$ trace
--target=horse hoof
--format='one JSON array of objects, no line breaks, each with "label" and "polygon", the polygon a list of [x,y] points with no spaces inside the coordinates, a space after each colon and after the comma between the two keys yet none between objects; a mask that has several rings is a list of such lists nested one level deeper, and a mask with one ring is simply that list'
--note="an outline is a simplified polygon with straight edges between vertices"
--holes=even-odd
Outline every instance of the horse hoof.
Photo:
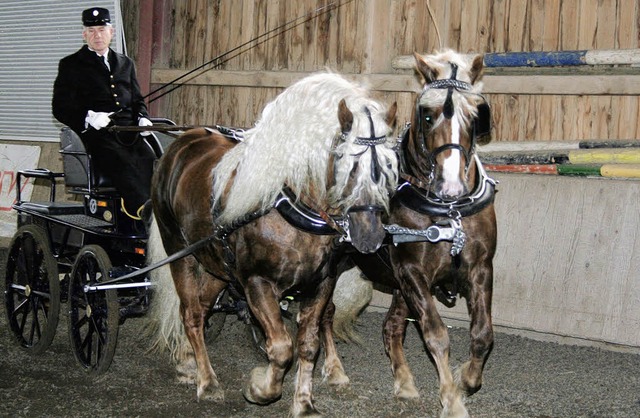
[{"label": "horse hoof", "polygon": [[342,388],[349,386],[350,380],[348,376],[343,372],[334,372],[324,376],[324,381],[328,383],[331,387]]},{"label": "horse hoof", "polygon": [[414,400],[420,397],[419,393],[415,386],[411,385],[403,385],[400,387],[396,388],[395,393],[396,397],[402,400]]},{"label": "horse hoof", "polygon": [[211,387],[198,393],[198,401],[203,401],[219,403],[224,403],[224,391],[219,387]]},{"label": "horse hoof", "polygon": [[458,368],[454,372],[454,381],[459,389],[467,396],[471,396],[480,390],[482,386],[482,374],[473,379],[469,378],[469,361]]},{"label": "horse hoof", "polygon": [[305,402],[303,405],[293,406],[289,416],[295,418],[320,418],[324,416],[311,404]]},{"label": "horse hoof", "polygon": [[458,404],[451,407],[443,409],[442,414],[441,412],[440,418],[471,418],[467,410],[462,404]]},{"label": "horse hoof", "polygon": [[260,396],[254,391],[252,386],[250,384],[242,390],[243,395],[246,400],[251,403],[259,405],[266,405],[274,402],[280,399],[280,396],[272,398],[264,397]]},{"label": "horse hoof", "polygon": [[248,383],[243,390],[243,395],[248,402],[260,405],[266,405],[280,399],[281,395],[281,387],[279,391],[274,388],[270,388],[266,387],[267,367],[257,367],[252,370]]}]

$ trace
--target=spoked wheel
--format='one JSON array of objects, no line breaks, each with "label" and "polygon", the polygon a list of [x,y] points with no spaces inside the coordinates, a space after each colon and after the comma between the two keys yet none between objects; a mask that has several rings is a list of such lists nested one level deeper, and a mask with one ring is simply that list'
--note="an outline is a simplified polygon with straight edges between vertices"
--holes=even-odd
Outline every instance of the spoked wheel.
[{"label": "spoked wheel", "polygon": [[218,296],[216,301],[213,307],[208,314],[205,320],[204,327],[205,339],[207,343],[212,344],[220,334],[223,328],[227,314],[230,310],[234,302],[230,296],[228,289],[223,289]]},{"label": "spoked wheel", "polygon": [[116,289],[104,290],[87,290],[86,286],[96,285],[109,279],[109,272],[112,266],[109,257],[100,246],[88,245],[81,249],[73,266],[69,282],[69,332],[71,344],[77,359],[87,372],[99,374],[105,372],[111,364],[115,351],[117,341],[119,322],[119,307]]},{"label": "spoked wheel", "polygon": [[22,347],[33,354],[40,354],[48,348],[54,338],[59,318],[60,302],[60,285],[57,263],[52,254],[47,236],[43,228],[36,225],[24,225],[18,229],[11,242],[6,266],[5,283],[5,308],[10,329]]}]

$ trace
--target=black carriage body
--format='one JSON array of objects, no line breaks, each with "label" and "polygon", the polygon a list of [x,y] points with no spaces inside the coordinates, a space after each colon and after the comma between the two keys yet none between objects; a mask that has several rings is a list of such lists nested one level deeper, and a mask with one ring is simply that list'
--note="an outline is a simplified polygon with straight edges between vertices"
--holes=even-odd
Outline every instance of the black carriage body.
[{"label": "black carriage body", "polygon": [[[53,201],[43,202],[23,202],[18,199],[13,207],[17,212],[17,227],[32,224],[40,226],[46,231],[51,250],[58,263],[60,273],[66,273],[70,271],[78,251],[86,245],[99,245],[104,249],[114,266],[122,266],[131,269],[144,267],[147,235],[143,228],[136,230],[135,223],[120,211],[120,196],[114,191],[103,192],[92,190],[86,190],[87,194],[82,196],[82,201],[58,202]],[[18,185],[22,177],[32,177],[49,178],[52,183],[63,176],[59,173],[53,173],[46,170],[27,170],[18,173]]]}]

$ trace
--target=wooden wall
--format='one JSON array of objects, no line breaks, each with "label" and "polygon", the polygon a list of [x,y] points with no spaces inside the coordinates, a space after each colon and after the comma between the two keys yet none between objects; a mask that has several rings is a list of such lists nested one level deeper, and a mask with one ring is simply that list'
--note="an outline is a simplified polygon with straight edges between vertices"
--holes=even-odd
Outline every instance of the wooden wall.
[{"label": "wooden wall", "polygon": [[[396,56],[431,52],[442,45],[467,53],[593,49],[627,49],[640,47],[640,6],[636,0],[460,0],[436,1],[402,0],[232,0],[142,0],[122,3],[131,55],[136,57],[139,28],[135,25],[146,2],[156,14],[153,20],[165,22],[143,30],[154,30],[151,79],[155,88],[241,45],[245,46],[226,56],[217,68],[180,81],[188,84],[153,102],[152,107],[156,115],[170,117],[182,124],[223,124],[248,127],[255,121],[264,105],[284,87],[305,74],[325,68],[361,77],[371,74],[378,76],[374,85],[382,85],[380,99],[399,102],[401,121],[408,119],[417,83],[411,70],[395,70],[391,63]],[[635,90],[623,95],[597,94],[523,94],[515,82],[511,91],[488,95],[493,107],[495,141],[528,141],[598,139],[640,139],[640,98]],[[640,69],[627,66],[604,66],[595,68],[563,69],[567,84],[589,85],[592,74],[640,76]],[[531,83],[545,84],[546,76],[558,73],[557,69],[520,69],[517,74],[526,74]],[[513,70],[488,69],[485,80],[512,74]],[[428,4],[437,24],[431,20]],[[261,36],[281,26],[267,36]]]},{"label": "wooden wall", "polygon": [[[488,53],[532,51],[640,49],[640,3],[636,0],[366,0],[344,1],[339,8],[301,22],[291,29],[242,50],[221,65],[188,81],[186,85],[154,103],[159,115],[168,116],[180,123],[251,125],[266,102],[295,79],[325,67],[371,81],[385,101],[399,100],[401,121],[408,120],[418,86],[412,71],[394,68],[394,58],[418,52],[431,52],[442,44],[465,53]],[[494,322],[501,328],[570,338],[572,342],[595,341],[625,349],[640,347],[639,294],[637,283],[640,259],[638,250],[639,222],[637,207],[640,190],[639,181],[526,175],[501,174],[497,204],[499,237],[495,268]],[[640,67],[602,65],[598,67],[487,69],[484,82],[493,108],[494,141],[576,141],[586,139],[640,139]],[[319,7],[327,6],[331,1],[293,0],[140,0],[140,5],[151,2],[165,24],[159,31],[155,26],[151,79],[158,86],[231,49]],[[462,303],[453,311],[444,309],[449,317],[460,321],[468,318]],[[122,2],[134,27],[139,2]],[[378,306],[388,307],[388,295],[378,292]],[[437,26],[431,20],[426,4],[430,3]]]}]

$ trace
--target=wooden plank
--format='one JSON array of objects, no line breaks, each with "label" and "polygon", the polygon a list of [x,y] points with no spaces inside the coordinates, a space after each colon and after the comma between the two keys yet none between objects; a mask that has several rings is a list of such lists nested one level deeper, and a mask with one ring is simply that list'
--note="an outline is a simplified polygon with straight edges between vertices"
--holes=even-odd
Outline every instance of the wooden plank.
[{"label": "wooden plank", "polygon": [[577,23],[578,39],[577,48],[588,50],[596,48],[596,36],[600,29],[598,25],[599,15],[598,5],[593,4],[593,0],[578,0],[579,20]]},{"label": "wooden plank", "polygon": [[597,14],[597,28],[594,39],[593,49],[607,49],[615,47],[615,42],[616,32],[618,29],[616,24],[617,10],[619,6],[618,2],[605,1],[603,2],[598,2],[597,6],[592,8]]},{"label": "wooden plank", "polygon": [[493,13],[491,25],[491,37],[490,35],[491,43],[488,49],[489,51],[502,52],[508,51],[508,43],[509,39],[507,27],[508,17],[508,1],[493,2]]},{"label": "wooden plank", "polygon": [[574,95],[636,95],[640,93],[640,76],[558,76],[485,76],[485,83],[484,92],[491,93],[512,94],[510,93],[529,94]]},{"label": "wooden plank", "polygon": [[637,0],[618,0],[618,7],[616,21],[616,30],[614,48],[629,48],[638,45],[638,39],[640,39],[640,25],[637,20],[640,18],[638,15],[640,6]]},{"label": "wooden plank", "polygon": [[551,51],[560,49],[560,38],[561,16],[560,12],[562,0],[546,0],[543,5],[544,9],[544,34],[542,40],[542,51],[546,50]]},{"label": "wooden plank", "polygon": [[524,49],[531,51],[540,51],[544,50],[544,40],[545,18],[545,4],[544,0],[532,0],[531,2],[529,20],[529,26],[530,30],[528,38],[528,46]]},{"label": "wooden plank", "polygon": [[472,52],[483,52],[485,48],[479,49],[477,44],[478,40],[481,36],[479,26],[482,22],[480,21],[479,12],[480,2],[476,0],[463,0],[461,6],[460,26],[461,30],[461,35],[458,42],[459,44],[458,51],[465,53]]},{"label": "wooden plank", "polygon": [[389,43],[390,31],[389,0],[371,0],[366,2],[366,22],[367,28],[366,49],[368,52],[364,58],[362,72],[367,73],[385,73],[391,71],[390,64],[386,58],[390,47]]},{"label": "wooden plank", "polygon": [[581,9],[579,0],[564,0],[561,4],[561,9],[560,13],[561,19],[559,50],[576,50],[581,49],[580,46],[579,24],[580,24]]},{"label": "wooden plank", "polygon": [[445,45],[453,49],[460,51],[461,49],[461,44],[460,40],[462,31],[461,24],[462,4],[462,0],[447,0],[448,11],[447,20],[443,21],[442,24],[446,31],[446,36],[443,38],[446,39]]},{"label": "wooden plank", "polygon": [[[491,94],[556,95],[640,95],[640,76],[484,76],[484,93]],[[263,87],[286,87],[293,81],[297,80],[309,74],[296,72],[240,71],[211,70],[188,80],[186,84],[244,86]],[[392,91],[419,91],[419,83],[413,75],[376,74],[350,75],[344,74],[347,78],[369,81],[375,90]],[[152,71],[152,83],[167,83],[187,72],[180,70],[163,70],[157,69]]]},{"label": "wooden plank", "polygon": [[526,45],[528,42],[529,35],[528,18],[527,20],[529,1],[512,1],[508,6],[508,13],[507,17],[508,21],[508,30],[507,28],[508,38],[507,51],[522,51],[526,49]]}]

